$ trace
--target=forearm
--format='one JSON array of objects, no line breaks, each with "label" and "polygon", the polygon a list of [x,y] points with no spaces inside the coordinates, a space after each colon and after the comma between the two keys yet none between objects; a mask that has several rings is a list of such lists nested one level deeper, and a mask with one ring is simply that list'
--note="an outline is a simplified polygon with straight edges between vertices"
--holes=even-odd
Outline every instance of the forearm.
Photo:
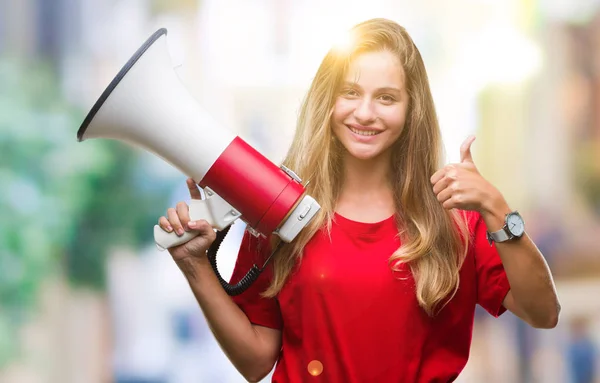
[{"label": "forearm", "polygon": [[232,363],[247,380],[258,380],[270,371],[276,359],[276,351],[271,344],[271,340],[264,339],[244,313],[233,301],[223,289],[209,263],[207,259],[181,260],[178,265],[186,277],[193,292],[206,318],[210,328],[224,352]]},{"label": "forearm", "polygon": [[[537,327],[553,326],[558,318],[560,308],[551,272],[543,256],[529,236],[525,233],[520,239],[494,244],[500,256],[511,287],[511,294],[518,311],[531,324]],[[490,200],[490,204],[482,212],[482,216],[489,231],[495,231],[501,229],[504,224],[505,215],[512,210],[503,198],[498,197]]]}]

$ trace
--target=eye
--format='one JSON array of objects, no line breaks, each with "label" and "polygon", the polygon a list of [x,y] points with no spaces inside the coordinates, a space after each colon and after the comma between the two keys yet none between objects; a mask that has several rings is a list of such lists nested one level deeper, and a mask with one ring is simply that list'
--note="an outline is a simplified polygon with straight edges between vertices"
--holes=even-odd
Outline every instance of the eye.
[{"label": "eye", "polygon": [[351,88],[347,88],[342,90],[341,95],[345,97],[357,97],[359,94],[355,89]]},{"label": "eye", "polygon": [[391,96],[393,95],[386,94],[384,94],[377,97],[385,103],[392,103],[396,101],[395,97]]}]

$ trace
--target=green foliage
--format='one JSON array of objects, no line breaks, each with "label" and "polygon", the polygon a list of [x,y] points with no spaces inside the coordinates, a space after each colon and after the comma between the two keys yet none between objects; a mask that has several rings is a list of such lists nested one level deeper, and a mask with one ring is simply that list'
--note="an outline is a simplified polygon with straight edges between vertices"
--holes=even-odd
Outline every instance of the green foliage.
[{"label": "green foliage", "polygon": [[159,180],[155,181],[156,185],[163,187],[150,190],[139,185],[139,178],[134,176],[138,170],[137,152],[121,143],[111,142],[101,142],[97,140],[78,144],[89,146],[102,144],[112,154],[104,169],[88,174],[79,185],[80,189],[76,192],[81,203],[79,213],[75,217],[73,234],[67,250],[67,268],[74,283],[98,287],[104,287],[104,263],[105,255],[112,247],[122,245],[133,247],[152,241],[152,227],[157,221],[159,210],[165,210],[167,191],[164,186],[169,184]]},{"label": "green foliage", "polygon": [[2,218],[0,222],[0,367],[15,351],[17,330],[34,305],[42,282],[51,273],[64,272],[75,285],[103,289],[105,279],[104,267],[106,256],[112,247],[124,245],[134,247],[152,241],[152,227],[166,205],[167,190],[172,184],[144,170],[142,158],[144,154],[121,143],[104,140],[93,140],[77,143],[76,132],[86,113],[67,104],[61,96],[58,82],[51,68],[39,62],[31,63],[4,60],[0,58],[0,207]]}]

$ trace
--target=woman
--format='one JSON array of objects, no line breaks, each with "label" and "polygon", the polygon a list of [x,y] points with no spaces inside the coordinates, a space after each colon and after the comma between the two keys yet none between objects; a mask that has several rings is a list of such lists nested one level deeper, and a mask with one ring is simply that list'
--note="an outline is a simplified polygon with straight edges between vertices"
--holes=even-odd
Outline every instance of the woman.
[{"label": "woman", "polygon": [[[469,151],[474,138],[468,138],[461,148],[461,162],[440,168],[442,142],[423,59],[405,29],[390,20],[373,19],[352,28],[352,45],[345,50],[331,49],[320,66],[302,108],[294,140],[284,164],[311,182],[307,192],[321,204],[321,211],[295,241],[283,247],[268,270],[245,293],[232,299],[224,293],[204,254],[216,235],[205,221],[190,222],[186,203],[180,203],[158,222],[166,230],[200,230],[200,237],[169,251],[186,276],[214,334],[227,356],[248,381],[257,381],[266,376],[277,362],[272,381],[276,382],[450,382],[456,378],[467,362],[476,303],[496,317],[508,309],[535,328],[554,328],[559,317],[559,305],[550,271],[533,242],[523,231],[523,221],[513,212],[499,191],[479,174]],[[260,256],[265,257],[274,243],[245,234],[231,282],[237,282]],[[197,186],[188,179],[191,198],[201,198]]]}]

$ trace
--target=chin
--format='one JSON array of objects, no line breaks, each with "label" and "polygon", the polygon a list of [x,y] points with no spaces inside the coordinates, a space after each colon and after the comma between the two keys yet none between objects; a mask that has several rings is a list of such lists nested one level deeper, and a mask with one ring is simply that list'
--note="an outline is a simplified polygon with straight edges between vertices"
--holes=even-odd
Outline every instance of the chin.
[{"label": "chin", "polygon": [[348,154],[354,158],[365,161],[374,159],[378,157],[381,153],[379,151],[375,151],[353,150],[348,150]]}]

